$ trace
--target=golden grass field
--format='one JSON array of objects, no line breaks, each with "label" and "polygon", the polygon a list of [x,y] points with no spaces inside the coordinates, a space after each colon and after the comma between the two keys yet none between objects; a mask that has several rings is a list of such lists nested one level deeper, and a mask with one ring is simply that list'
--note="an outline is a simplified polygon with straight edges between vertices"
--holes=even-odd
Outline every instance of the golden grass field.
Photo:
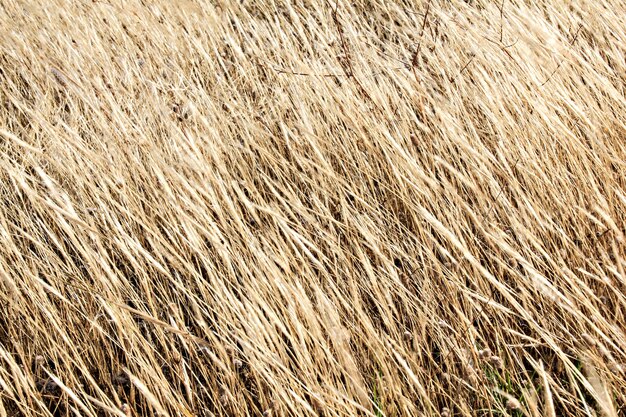
[{"label": "golden grass field", "polygon": [[626,6],[622,0],[425,0],[421,1],[223,0],[204,1],[76,0],[1,0],[0,15],[0,416],[208,416],[585,416],[614,417],[626,414]]}]

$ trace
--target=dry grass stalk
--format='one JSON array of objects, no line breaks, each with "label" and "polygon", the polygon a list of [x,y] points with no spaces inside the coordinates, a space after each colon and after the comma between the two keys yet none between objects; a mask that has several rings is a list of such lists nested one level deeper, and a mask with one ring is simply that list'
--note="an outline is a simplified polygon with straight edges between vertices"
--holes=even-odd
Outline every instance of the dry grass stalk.
[{"label": "dry grass stalk", "polygon": [[428,0],[411,2],[237,1],[149,1],[4,0],[0,5],[0,257],[0,416],[133,415],[237,416],[472,415],[481,410],[511,414],[585,416],[592,411],[619,416],[626,408],[625,266],[626,198],[626,10],[619,0],[541,1]]}]

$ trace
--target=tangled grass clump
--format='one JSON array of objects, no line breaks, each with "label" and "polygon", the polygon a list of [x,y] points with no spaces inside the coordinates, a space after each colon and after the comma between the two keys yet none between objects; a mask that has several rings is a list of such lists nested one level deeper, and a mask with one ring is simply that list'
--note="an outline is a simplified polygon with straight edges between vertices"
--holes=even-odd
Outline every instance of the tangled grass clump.
[{"label": "tangled grass clump", "polygon": [[340,1],[138,0],[5,0],[0,3],[0,299],[0,416],[502,416],[619,416],[626,411],[626,174],[626,4],[620,0],[541,1],[505,0]]}]

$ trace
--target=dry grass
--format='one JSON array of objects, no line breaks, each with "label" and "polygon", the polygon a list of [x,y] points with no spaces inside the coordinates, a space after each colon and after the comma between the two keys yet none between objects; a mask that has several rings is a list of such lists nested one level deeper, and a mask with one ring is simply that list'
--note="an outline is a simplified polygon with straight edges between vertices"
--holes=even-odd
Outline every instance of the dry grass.
[{"label": "dry grass", "polygon": [[625,269],[626,171],[626,6],[622,0],[538,1],[437,0],[416,2],[235,1],[137,1],[3,0],[0,7],[0,416],[316,416],[623,416],[626,405]]}]

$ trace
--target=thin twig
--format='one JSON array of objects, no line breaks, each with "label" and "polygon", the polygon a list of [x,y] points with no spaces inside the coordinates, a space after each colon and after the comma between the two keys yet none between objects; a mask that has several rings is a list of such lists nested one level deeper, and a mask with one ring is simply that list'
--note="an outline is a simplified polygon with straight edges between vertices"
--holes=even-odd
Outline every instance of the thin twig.
[{"label": "thin twig", "polygon": [[356,77],[352,61],[351,51],[345,37],[343,27],[338,18],[338,4],[337,2],[332,12],[332,18],[338,32],[345,59],[345,63],[341,63],[348,78],[353,79],[357,87],[363,96],[365,96],[378,110],[382,110],[367,91],[364,87],[360,80]]},{"label": "thin twig", "polygon": [[455,81],[456,79],[462,75],[462,74],[469,66],[473,61],[475,59],[475,55],[473,53],[471,57],[460,70],[458,74],[453,78],[452,77],[451,82]]},{"label": "thin twig", "polygon": [[504,8],[505,0],[502,0],[502,2],[500,6],[500,43],[504,42],[503,41],[503,20]]},{"label": "thin twig", "polygon": [[[564,63],[565,59],[562,59],[557,66],[550,74],[546,80],[541,84],[542,87],[546,85],[552,78],[557,71],[559,70],[563,63]],[[572,40],[569,44],[570,48],[574,44],[577,39],[582,28],[582,24],[579,24],[579,26]]]},{"label": "thin twig", "polygon": [[427,21],[430,10],[431,0],[429,0],[427,4],[420,32],[418,44],[415,51],[413,55],[412,62],[411,62],[414,75],[417,82],[420,83],[417,74],[416,68],[418,63],[418,59],[421,49],[424,31],[426,26]]},{"label": "thin twig", "polygon": [[[503,192],[504,191],[504,187],[500,187],[500,191],[499,191],[486,214],[482,217],[481,222],[484,222],[490,215],[493,208],[496,204],[500,196]],[[519,162],[522,156],[518,156],[513,166],[512,170],[514,170]]]},{"label": "thin twig", "polygon": [[508,45],[503,45],[502,42],[496,41],[493,40],[487,37],[483,36],[483,38],[492,43],[499,46],[500,48],[513,62],[515,64],[523,71],[524,71],[524,69],[514,58],[508,50],[508,48],[510,48],[514,46],[518,43],[519,39],[517,39],[512,43]]}]

